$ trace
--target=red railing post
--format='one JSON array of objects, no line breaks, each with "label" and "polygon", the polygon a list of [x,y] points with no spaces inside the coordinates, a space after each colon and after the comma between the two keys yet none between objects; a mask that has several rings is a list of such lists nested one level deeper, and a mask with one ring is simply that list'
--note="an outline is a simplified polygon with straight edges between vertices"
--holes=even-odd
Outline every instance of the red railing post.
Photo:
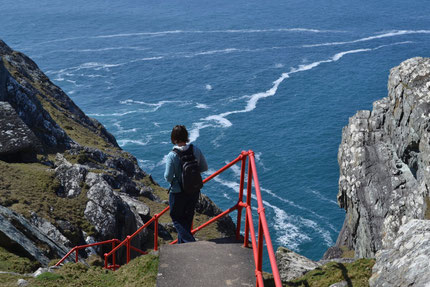
[{"label": "red railing post", "polygon": [[108,254],[106,253],[104,254],[105,260],[105,267],[103,268],[108,269]]},{"label": "red railing post", "polygon": [[[240,179],[239,196],[238,203],[239,203],[243,202],[243,198],[244,180],[245,171],[246,159],[246,152],[242,152],[241,171]],[[238,207],[237,214],[237,223],[236,236],[236,240],[239,240],[240,236],[241,221],[242,209],[243,207],[239,205]]]},{"label": "red railing post", "polygon": [[130,259],[130,236],[127,236],[127,245],[126,243],[127,247],[127,252],[126,250],[127,254],[127,263],[129,263]]},{"label": "red railing post", "polygon": [[[115,270],[116,266],[116,262],[115,258],[116,260],[115,255],[115,251],[112,255],[112,264],[114,272]],[[112,244],[112,251],[115,247],[115,241],[113,241]]]},{"label": "red railing post", "polygon": [[[281,283],[279,272],[276,261],[275,254],[273,250],[273,246],[271,240],[264,209],[261,194],[257,172],[255,163],[254,152],[250,150],[249,153],[249,160],[252,166],[252,171],[256,194],[258,206],[258,211],[261,224],[262,233],[264,233],[265,241],[266,241],[267,249],[274,279],[276,286],[282,286],[282,281]],[[260,237],[259,240],[260,242]]]},{"label": "red railing post", "polygon": [[[248,206],[251,206],[251,202],[252,182],[252,169],[251,162],[248,158],[248,174],[247,191],[247,195],[246,202]],[[244,243],[244,247],[248,247],[249,237],[249,221],[247,216],[246,215],[245,222],[245,228]],[[248,212],[248,209],[245,211]]]},{"label": "red railing post", "polygon": [[77,264],[78,260],[78,251],[80,250],[76,249],[75,252],[75,261]]},{"label": "red railing post", "polygon": [[158,249],[158,214],[155,215],[154,228],[154,250],[157,251]]},{"label": "red railing post", "polygon": [[257,270],[260,272],[262,272],[262,268],[263,252],[263,238],[264,238],[263,234],[263,230],[262,226],[261,217],[259,216],[258,235],[258,263]]}]

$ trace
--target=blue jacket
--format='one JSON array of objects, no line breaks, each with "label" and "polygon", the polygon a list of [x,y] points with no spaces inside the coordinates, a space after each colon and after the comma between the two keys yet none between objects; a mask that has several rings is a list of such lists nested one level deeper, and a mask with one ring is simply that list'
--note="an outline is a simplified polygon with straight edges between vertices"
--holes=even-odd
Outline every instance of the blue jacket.
[{"label": "blue jacket", "polygon": [[[181,192],[181,181],[182,167],[180,163],[180,158],[175,152],[171,151],[167,156],[166,167],[165,171],[164,176],[167,182],[171,183],[171,191],[169,192],[176,193]],[[199,164],[200,172],[208,171],[208,166],[205,158],[199,148],[193,145],[193,153],[195,157]],[[189,148],[189,144],[182,147],[176,146],[174,148],[184,151]]]}]

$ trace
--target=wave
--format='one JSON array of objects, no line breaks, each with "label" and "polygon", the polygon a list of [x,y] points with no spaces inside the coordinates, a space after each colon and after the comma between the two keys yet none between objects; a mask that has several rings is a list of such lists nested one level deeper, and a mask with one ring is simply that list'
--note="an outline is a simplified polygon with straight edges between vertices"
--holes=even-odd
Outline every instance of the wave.
[{"label": "wave", "polygon": [[[288,73],[282,73],[280,77],[272,83],[272,87],[264,92],[259,92],[247,97],[248,100],[244,109],[225,112],[217,115],[211,115],[207,117],[202,119],[205,122],[214,122],[218,124],[217,126],[226,128],[234,125],[226,117],[233,114],[252,112],[256,108],[258,101],[264,98],[270,97],[275,95],[277,91],[279,86],[284,80],[289,78],[293,74],[300,72],[307,71],[317,67],[324,63],[336,62],[342,58],[346,55],[377,50],[385,47],[404,44],[408,44],[413,42],[407,41],[405,42],[400,42],[384,45],[378,46],[374,48],[367,48],[351,50],[341,52],[337,53],[328,59],[314,62],[309,64],[303,64],[296,67],[292,67]],[[191,141],[195,141],[198,138],[199,130],[208,127],[212,125],[206,125],[201,122],[193,124],[194,128],[194,136]]]},{"label": "wave", "polygon": [[[294,215],[289,215],[282,209],[264,200],[263,201],[264,206],[271,208],[275,213],[273,226],[277,233],[277,240],[281,245],[285,245],[297,251],[299,250],[299,245],[305,242],[311,241],[311,239],[303,229],[310,228],[319,234],[324,241],[327,247],[331,246],[334,244],[329,231],[319,226],[319,224],[313,220]],[[239,192],[239,183],[221,179],[219,176],[212,179],[216,182],[233,190],[237,193]],[[256,196],[252,193],[252,199],[256,201]],[[210,173],[215,171],[209,171]]]},{"label": "wave", "polygon": [[145,172],[152,171],[156,166],[156,165],[153,161],[149,160],[146,160],[138,159],[139,166],[144,170],[147,171]]},{"label": "wave", "polygon": [[149,143],[150,139],[145,140],[147,141],[140,140],[122,139],[117,141],[119,146],[122,147],[129,144],[134,144],[138,145],[143,146],[147,145]]},{"label": "wave", "polygon": [[320,199],[334,204],[337,206],[338,204],[337,202],[331,199],[329,199],[324,196],[319,192],[315,190],[311,190],[313,189],[309,190],[309,192],[315,195]]},{"label": "wave", "polygon": [[128,111],[120,113],[110,113],[106,114],[102,113],[91,113],[87,115],[91,116],[103,117],[116,116],[122,116],[134,113],[135,113],[139,112],[135,110],[136,111]]},{"label": "wave", "polygon": [[146,36],[163,36],[175,34],[194,34],[217,33],[265,33],[284,32],[291,33],[289,32],[316,33],[344,33],[348,31],[340,30],[326,30],[307,28],[278,28],[276,29],[237,29],[215,30],[170,30],[164,31],[144,32],[121,33],[104,35],[88,36],[70,37],[59,39],[48,40],[33,44],[34,46],[58,42],[62,42],[78,40],[87,39],[103,39],[127,37]]},{"label": "wave", "polygon": [[162,107],[167,104],[177,104],[181,106],[187,105],[191,103],[188,101],[170,101],[166,100],[160,101],[156,103],[150,103],[142,101],[138,101],[130,99],[128,99],[126,100],[120,101],[120,104],[132,105],[133,104],[143,105],[145,106],[152,107],[152,109],[148,110],[142,110],[140,111],[147,112],[154,112],[158,110]]},{"label": "wave", "polygon": [[201,103],[196,103],[196,108],[201,109],[209,109],[209,106],[205,104]]},{"label": "wave", "polygon": [[342,45],[356,43],[374,40],[383,38],[392,37],[411,34],[430,34],[430,30],[396,30],[390,32],[373,36],[358,39],[349,41],[331,42],[322,43],[316,44],[312,44],[304,45],[301,47],[314,47],[327,46]]},{"label": "wave", "polygon": [[205,85],[206,90],[208,90],[209,91],[213,89],[212,85],[208,84]]},{"label": "wave", "polygon": [[[98,70],[121,66],[127,64],[125,63],[109,64],[105,63],[93,62],[87,62],[77,66],[61,69],[57,71],[52,71],[50,70],[46,72],[47,75],[54,74],[58,74],[63,75],[64,73],[66,76],[68,71],[69,72],[75,72],[84,69],[89,69]],[[68,75],[73,76],[75,75],[73,74],[68,74]]]},{"label": "wave", "polygon": [[120,134],[124,133],[128,133],[137,132],[139,129],[140,128],[125,129],[121,126],[121,122],[119,121],[116,122],[112,124],[118,129],[116,132],[116,133],[120,133]]},{"label": "wave", "polygon": [[111,38],[124,37],[147,36],[155,36],[177,34],[193,34],[216,33],[256,33],[279,32],[298,32],[321,33],[343,33],[346,31],[336,30],[323,30],[307,28],[281,28],[277,29],[238,29],[216,30],[173,30],[153,32],[146,32],[124,33],[112,34],[95,36],[92,38]]}]

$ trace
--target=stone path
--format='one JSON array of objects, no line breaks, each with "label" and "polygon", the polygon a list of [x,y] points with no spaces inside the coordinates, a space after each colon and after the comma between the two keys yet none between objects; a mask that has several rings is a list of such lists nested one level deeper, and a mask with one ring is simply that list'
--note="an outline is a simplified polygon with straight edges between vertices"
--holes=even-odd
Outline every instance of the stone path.
[{"label": "stone path", "polygon": [[157,282],[157,287],[178,286],[203,286],[207,287],[214,286],[255,286],[254,260],[252,253],[252,249],[242,247],[242,243],[237,243],[232,240],[226,239],[221,239],[210,241],[202,241],[184,244],[166,245],[161,246],[160,251],[160,257]]}]

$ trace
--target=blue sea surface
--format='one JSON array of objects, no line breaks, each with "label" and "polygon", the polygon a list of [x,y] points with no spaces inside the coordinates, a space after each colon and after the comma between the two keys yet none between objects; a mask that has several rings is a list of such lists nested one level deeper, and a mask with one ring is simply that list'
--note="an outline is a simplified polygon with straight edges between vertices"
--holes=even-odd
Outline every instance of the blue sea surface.
[{"label": "blue sea surface", "polygon": [[[134,0],[114,1],[47,1],[2,0],[0,14],[0,38],[13,48],[26,54],[89,115],[100,121],[117,139],[120,146],[135,155],[143,169],[164,187],[169,187],[163,178],[165,155],[171,150],[170,131],[175,124],[185,124],[189,130],[191,139],[205,153],[212,173],[238,156],[242,150],[255,150],[259,178],[274,247],[285,246],[314,260],[319,260],[327,248],[334,245],[344,219],[344,211],[338,207],[336,199],[339,173],[337,154],[343,128],[358,109],[371,109],[372,102],[387,95],[386,88],[389,70],[407,58],[430,55],[430,6],[427,1],[351,1],[286,0],[258,1],[138,1]],[[202,189],[224,210],[237,202],[240,167],[236,166],[208,184]],[[265,269],[270,270],[265,256]]]}]

